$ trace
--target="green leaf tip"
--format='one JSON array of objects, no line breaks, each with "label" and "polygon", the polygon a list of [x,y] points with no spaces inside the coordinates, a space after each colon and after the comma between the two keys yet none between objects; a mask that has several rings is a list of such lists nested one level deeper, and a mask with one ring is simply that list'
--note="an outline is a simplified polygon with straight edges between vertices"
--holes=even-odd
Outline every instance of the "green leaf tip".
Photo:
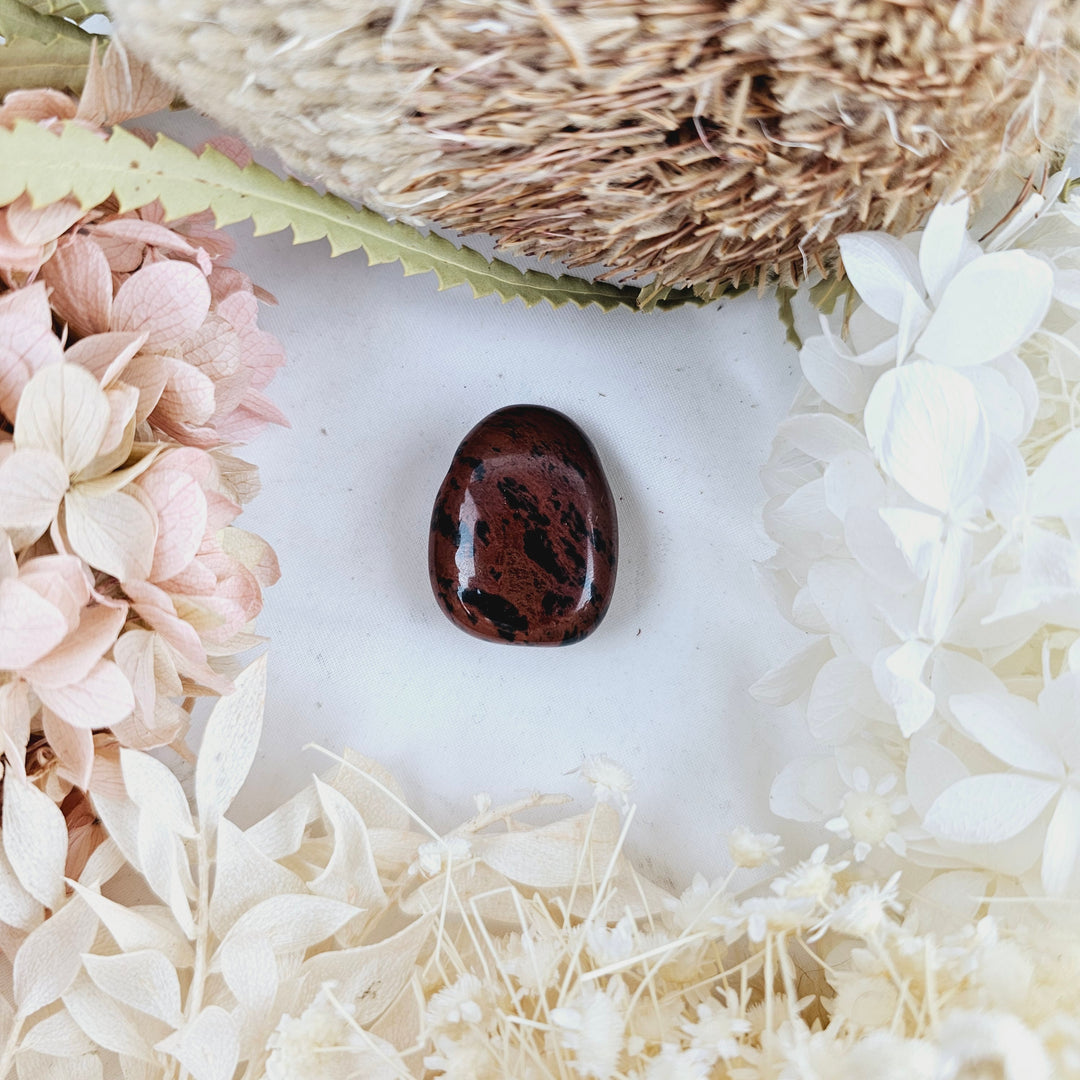
[{"label": "green leaf tip", "polygon": [[[37,206],[71,196],[87,209],[114,195],[123,211],[131,211],[159,199],[169,220],[211,209],[220,227],[250,218],[257,236],[291,228],[295,244],[326,238],[334,256],[362,248],[371,264],[399,261],[406,275],[435,272],[441,290],[467,284],[477,298],[497,294],[503,302],[518,298],[530,307],[545,301],[558,308],[571,302],[581,308],[594,304],[607,311],[619,307],[641,308],[639,290],[564,275],[559,277],[532,270],[522,271],[500,260],[490,261],[478,252],[400,222],[392,222],[365,208],[357,208],[337,196],[319,193],[295,179],[284,179],[256,163],[242,168],[211,147],[199,155],[162,134],[151,147],[122,128],[114,128],[108,140],[77,124],[64,124],[59,134],[23,120],[12,129],[0,129],[0,206],[26,191]],[[684,300],[670,293],[657,306],[674,307]]]}]

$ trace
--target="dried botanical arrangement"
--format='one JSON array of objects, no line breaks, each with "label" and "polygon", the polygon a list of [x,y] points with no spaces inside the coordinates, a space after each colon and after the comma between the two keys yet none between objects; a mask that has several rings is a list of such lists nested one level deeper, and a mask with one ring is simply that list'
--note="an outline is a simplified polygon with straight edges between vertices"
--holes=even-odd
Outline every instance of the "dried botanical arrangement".
[{"label": "dried botanical arrangement", "polygon": [[[226,265],[234,244],[205,213],[165,221],[161,204],[149,201],[137,211],[122,210],[111,195],[84,204],[65,198],[39,205],[23,193],[0,208],[0,667],[0,722],[6,771],[3,781],[3,871],[17,883],[0,918],[11,927],[30,929],[64,892],[55,871],[77,874],[104,835],[89,799],[115,785],[119,748],[182,747],[194,698],[229,692],[234,657],[257,642],[249,627],[279,571],[270,545],[233,524],[258,487],[256,470],[231,452],[268,424],[285,421],[263,392],[284,359],[280,344],[256,324],[260,293],[243,273]],[[128,82],[115,52],[91,69],[90,85],[80,102],[53,90],[14,92],[0,106],[0,131],[21,121],[47,132],[67,121],[100,141],[99,119],[152,109],[172,95],[151,78]],[[67,840],[41,865],[40,829]]]},{"label": "dried botanical arrangement", "polygon": [[1074,1076],[1080,1059],[1080,936],[1065,927],[1052,934],[1002,907],[972,922],[971,883],[943,878],[912,898],[899,875],[872,880],[822,845],[808,859],[773,877],[761,895],[741,896],[733,885],[741,870],[777,862],[778,837],[738,829],[729,837],[734,870],[719,882],[699,878],[677,897],[637,874],[622,850],[633,820],[629,775],[604,756],[587,760],[580,771],[597,796],[591,811],[543,825],[526,824],[529,810],[564,799],[538,795],[503,808],[478,795],[474,815],[448,835],[433,832],[410,810],[391,775],[354,753],[250,829],[239,830],[225,815],[253,760],[260,734],[266,663],[259,661],[237,678],[237,692],[214,707],[195,770],[195,813],[169,770],[144,752],[124,749],[120,763],[127,795],[101,803],[111,836],[102,849],[126,858],[155,894],[139,907],[116,903],[103,888],[122,858],[94,858],[49,920],[27,935],[14,956],[10,996],[0,996],[1,1076],[17,1076],[155,1078],[305,1080],[364,1078],[640,1077],[644,1080],[778,1077],[931,1078],[988,1075],[1035,1080]]},{"label": "dried botanical arrangement", "polygon": [[835,237],[856,229],[911,230],[939,198],[979,190],[1000,166],[1028,175],[1067,137],[1078,98],[1080,11],[1072,0],[841,0],[691,0],[536,0],[527,3],[379,2],[359,6],[283,1],[199,5],[198,14],[166,0],[115,0],[111,7],[123,38],[190,101],[255,143],[275,147],[292,167],[392,217],[494,235],[510,251],[555,256],[574,267],[598,263],[657,289],[691,284],[705,297],[741,283],[794,283],[835,263]]},{"label": "dried botanical arrangement", "polygon": [[[644,1080],[871,1078],[1050,1080],[1080,1076],[1079,794],[1080,617],[1080,192],[1073,185],[1080,149],[1035,186],[999,176],[1014,205],[973,216],[969,197],[938,202],[921,232],[898,239],[865,229],[839,238],[852,295],[800,349],[804,383],[766,469],[765,524],[779,549],[762,574],[783,612],[815,640],[755,688],[764,701],[800,701],[825,753],[787,766],[772,789],[778,813],[825,825],[829,843],[747,888],[738,872],[780,863],[778,837],[738,829],[729,837],[733,874],[673,896],[638,873],[624,852],[634,819],[629,775],[603,755],[580,766],[597,799],[589,813],[533,825],[533,812],[563,799],[539,795],[504,808],[479,794],[472,818],[444,836],[422,823],[386,770],[354,754],[246,831],[225,816],[258,750],[266,660],[238,669],[276,560],[266,542],[232,526],[256,478],[230,451],[280,415],[263,394],[282,353],[255,321],[260,290],[224,262],[232,245],[214,225],[251,216],[260,232],[292,226],[297,241],[319,238],[525,302],[639,303],[634,291],[519,273],[260,170],[233,140],[201,153],[101,127],[164,105],[173,94],[125,54],[63,32],[92,8],[0,0],[1,51],[52,35],[85,48],[81,101],[55,90],[16,90],[0,104],[0,722],[4,760],[0,872],[0,1080],[343,1080],[347,1077],[640,1077]],[[229,692],[213,707],[195,763],[193,800],[152,748],[183,745],[189,697]],[[1072,9],[1043,4],[1047,27]],[[975,15],[975,3],[956,6],[956,28]]]}]

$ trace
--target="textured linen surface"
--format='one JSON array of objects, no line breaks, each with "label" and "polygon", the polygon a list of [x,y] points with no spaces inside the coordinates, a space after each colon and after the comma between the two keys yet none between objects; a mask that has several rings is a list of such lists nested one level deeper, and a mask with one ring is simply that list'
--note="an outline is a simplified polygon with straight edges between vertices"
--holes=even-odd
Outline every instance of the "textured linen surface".
[{"label": "textured linen surface", "polygon": [[[236,813],[245,824],[299,788],[326,760],[303,745],[313,741],[337,752],[350,745],[394,770],[417,808],[438,829],[450,828],[471,814],[474,792],[509,800],[533,790],[568,791],[587,807],[590,792],[571,771],[588,755],[605,752],[634,773],[637,814],[630,848],[659,875],[681,885],[690,871],[719,872],[726,866],[723,833],[739,823],[784,832],[768,810],[768,787],[777,770],[807,743],[797,716],[753,703],[746,687],[799,643],[757,584],[753,562],[771,551],[758,525],[760,465],[797,384],[797,353],[785,344],[772,298],[744,297],[707,308],[643,315],[474,301],[464,288],[439,294],[433,275],[404,278],[398,265],[368,267],[361,253],[330,260],[325,242],[292,248],[287,233],[255,239],[241,226],[235,264],[278,297],[281,306],[262,309],[261,326],[281,337],[288,360],[269,392],[292,421],[292,430],[271,429],[243,452],[261,468],[263,490],[239,522],[276,546],[283,579],[269,591],[257,629],[270,638],[270,688],[262,747]],[[515,647],[476,640],[455,628],[437,606],[428,583],[427,544],[432,502],[458,442],[479,419],[498,407],[526,401],[563,410],[591,436],[607,472],[619,513],[620,563],[614,598],[604,623],[589,639],[564,648]],[[163,128],[192,145],[213,131],[190,117],[164,117]]]}]

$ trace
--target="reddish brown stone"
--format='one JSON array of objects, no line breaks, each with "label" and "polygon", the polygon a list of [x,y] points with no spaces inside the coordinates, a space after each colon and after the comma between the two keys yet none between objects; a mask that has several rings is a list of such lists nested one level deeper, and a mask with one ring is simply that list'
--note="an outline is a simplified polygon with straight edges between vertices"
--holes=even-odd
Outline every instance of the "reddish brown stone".
[{"label": "reddish brown stone", "polygon": [[569,644],[588,635],[602,620],[613,592],[617,562],[617,523],[614,503],[595,450],[583,432],[563,414],[540,406],[520,405],[497,410],[479,423],[460,444],[434,504],[429,547],[429,567],[433,591],[454,624],[478,637],[520,644],[547,645]]}]

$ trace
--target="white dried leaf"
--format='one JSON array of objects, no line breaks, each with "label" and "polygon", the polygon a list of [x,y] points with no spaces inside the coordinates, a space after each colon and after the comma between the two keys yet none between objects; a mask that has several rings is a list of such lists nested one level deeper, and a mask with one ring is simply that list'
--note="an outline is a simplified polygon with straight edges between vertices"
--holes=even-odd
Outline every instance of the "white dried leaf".
[{"label": "white dried leaf", "polygon": [[97,988],[85,973],[80,974],[62,997],[64,1004],[77,1024],[93,1041],[106,1050],[151,1062],[155,1061],[151,1045],[168,1033],[168,1027],[155,1019],[139,1013],[117,1002]]},{"label": "white dried leaf", "polygon": [[[271,946],[265,938],[254,934],[244,934],[231,937],[222,945],[218,956],[222,977],[238,1003],[249,1016],[260,1017],[268,1014],[277,994],[279,982],[277,959]],[[339,955],[333,951],[325,955]]]},{"label": "white dried leaf", "polygon": [[[616,810],[604,803],[598,803],[592,813],[572,817],[530,830],[474,838],[474,852],[491,868],[514,881],[543,888],[570,886],[581,880],[588,881],[589,867],[599,868],[596,873],[601,874],[614,854],[620,830],[620,819]],[[583,846],[588,852],[583,859]]]},{"label": "white dried leaf", "polygon": [[969,844],[994,844],[1009,840],[1033,823],[1046,808],[1060,789],[1060,782],[1014,773],[1001,772],[967,777],[953,784],[940,794],[926,813],[923,824],[930,833],[940,839]]},{"label": "white dried leaf", "polygon": [[265,817],[244,832],[250,844],[269,859],[280,859],[293,854],[301,847],[306,827],[318,814],[319,803],[313,786],[307,786]]},{"label": "white dried leaf", "polygon": [[13,982],[15,1005],[20,1015],[28,1016],[54,1001],[64,993],[75,978],[81,965],[80,957],[92,944],[98,922],[97,915],[77,896],[71,899],[29,935],[16,953],[13,968]]},{"label": "white dried leaf", "polygon": [[958,367],[979,364],[997,358],[1021,345],[1044,320],[1052,300],[1054,272],[1046,262],[1022,251],[1006,251],[983,256],[966,264],[948,284],[916,347],[918,353],[933,363]]},{"label": "white dried leaf", "polygon": [[42,904],[28,893],[19,880],[7,857],[6,852],[0,847],[0,922],[17,929],[29,931],[41,923],[44,913]]},{"label": "white dried leaf", "polygon": [[182,840],[167,828],[143,813],[139,820],[138,847],[141,870],[147,882],[156,894],[165,901],[181,929],[190,940],[195,937],[195,926],[185,887],[185,879],[190,875],[187,866],[187,854]]},{"label": "white dried leaf", "polygon": [[2,841],[5,853],[20,882],[30,895],[49,908],[59,909],[64,895],[64,868],[67,856],[68,836],[64,815],[50,797],[9,768],[3,779]]},{"label": "white dried leaf", "polygon": [[829,638],[818,638],[784,663],[766,673],[749,688],[749,692],[757,701],[772,705],[787,705],[808,690],[821,667],[835,655]]},{"label": "white dried leaf", "polygon": [[20,1040],[20,1053],[34,1051],[56,1057],[77,1057],[94,1051],[94,1045],[64,1008],[44,1018],[27,1031]]},{"label": "white dried leaf", "polygon": [[834,743],[845,741],[869,720],[882,713],[882,701],[876,689],[870,668],[855,656],[835,656],[823,665],[814,680],[807,705],[807,718],[810,731],[817,739]]},{"label": "white dried leaf", "polygon": [[921,238],[918,258],[922,279],[931,300],[935,305],[939,303],[946,286],[962,266],[981,255],[981,248],[967,235],[967,224],[970,213],[970,199],[965,197],[950,203],[939,203],[931,213]]},{"label": "white dried leaf", "polygon": [[236,678],[234,691],[216,703],[207,721],[195,771],[195,791],[201,828],[212,830],[243,784],[253,762],[261,732],[266,686],[266,654],[262,654]]},{"label": "white dried leaf", "polygon": [[357,810],[344,795],[315,778],[316,791],[323,809],[324,818],[333,833],[333,847],[331,855],[322,873],[307,883],[313,893],[344,901],[370,914],[384,907],[388,901],[380,883],[365,824]]},{"label": "white dried leaf", "polygon": [[232,1080],[239,1058],[239,1038],[233,1018],[222,1008],[208,1005],[184,1028],[158,1043],[157,1048],[177,1059],[194,1080]]},{"label": "white dried leaf", "polygon": [[853,357],[839,353],[831,340],[823,336],[817,336],[806,341],[799,355],[802,372],[807,381],[821,396],[824,400],[842,413],[856,415],[863,410],[874,383],[876,372],[857,363]]},{"label": "white dried leaf", "polygon": [[192,946],[175,928],[166,908],[157,909],[164,917],[159,920],[148,916],[145,909],[139,910],[134,907],[118,903],[78,883],[72,883],[75,890],[95,913],[121,949],[126,952],[138,950],[152,949],[162,952],[176,968],[190,967],[193,962]]},{"label": "white dried leaf", "polygon": [[786,440],[813,459],[828,463],[848,452],[865,454],[868,449],[865,437],[856,427],[836,416],[825,413],[806,413],[792,416],[783,421],[777,429],[777,438]]},{"label": "white dried leaf", "polygon": [[342,753],[345,764],[340,764],[323,777],[326,783],[340,792],[355,806],[368,829],[381,828],[403,830],[410,826],[411,820],[405,808],[406,804],[402,788],[392,773],[376,761],[347,748]]},{"label": "white dried leaf", "polygon": [[1080,473],[1080,430],[1071,430],[1052,446],[1043,461],[1030,477],[1030,511],[1033,516],[1045,516],[1066,519],[1080,518],[1080,485],[1075,482]]},{"label": "white dried leaf", "polygon": [[221,818],[218,828],[214,884],[209,911],[211,928],[220,940],[243,913],[261,901],[278,895],[306,893],[306,886],[300,877],[263,855],[242,831],[226,818]]},{"label": "white dried leaf", "polygon": [[302,987],[301,1000],[306,1007],[324,983],[334,982],[339,1000],[356,1003],[354,1017],[359,1024],[367,1026],[386,1010],[412,978],[422,949],[431,938],[436,922],[435,915],[427,915],[418,919],[393,935],[377,943],[321,953],[305,961],[299,972]]},{"label": "white dried leaf", "polygon": [[58,1056],[51,1056],[45,1053],[27,1049],[21,1051],[16,1060],[18,1080],[103,1080],[103,1062],[98,1054],[90,1053],[76,1057]]},{"label": "white dried leaf", "polygon": [[90,888],[98,888],[113,878],[127,862],[116,843],[109,837],[94,849],[79,876],[79,882]]},{"label": "white dried leaf", "polygon": [[909,287],[914,289],[921,295],[924,290],[918,258],[901,240],[880,232],[855,232],[839,237],[839,244],[845,272],[861,298],[874,312],[893,324],[900,322],[904,294]]},{"label": "white dried leaf", "polygon": [[[359,913],[356,907],[328,898],[303,894],[276,896],[263,901],[243,914],[230,929],[222,945],[232,937],[252,934],[266,937],[276,956],[307,948],[328,938]],[[211,970],[219,970],[218,957],[216,956]]]},{"label": "white dried leaf", "polygon": [[909,738],[929,721],[935,710],[936,696],[924,680],[926,666],[934,648],[925,642],[909,640],[893,648],[881,651],[875,659],[873,666],[873,680],[879,694],[893,708],[902,736]]},{"label": "white dried leaf", "polygon": [[917,500],[945,515],[959,509],[976,491],[986,468],[989,450],[989,430],[972,383],[961,374],[935,364],[915,362],[888,371],[877,381],[866,405],[864,420],[867,436],[883,470]]},{"label": "white dried leaf", "polygon": [[179,836],[193,838],[196,833],[189,809],[187,797],[173,772],[162,762],[148,754],[121,746],[120,759],[125,788],[133,802],[147,815]]},{"label": "white dried leaf", "polygon": [[125,859],[137,870],[141,872],[142,868],[139,850],[139,824],[141,815],[139,810],[129,798],[111,798],[98,791],[92,791],[91,797],[95,812],[105,828],[110,838],[117,846]]},{"label": "white dried leaf", "polygon": [[82,958],[87,972],[98,988],[115,1000],[160,1019],[174,1029],[182,1024],[181,995],[177,973],[171,961],[161,952],[151,949],[143,949],[110,956],[86,955]]}]

